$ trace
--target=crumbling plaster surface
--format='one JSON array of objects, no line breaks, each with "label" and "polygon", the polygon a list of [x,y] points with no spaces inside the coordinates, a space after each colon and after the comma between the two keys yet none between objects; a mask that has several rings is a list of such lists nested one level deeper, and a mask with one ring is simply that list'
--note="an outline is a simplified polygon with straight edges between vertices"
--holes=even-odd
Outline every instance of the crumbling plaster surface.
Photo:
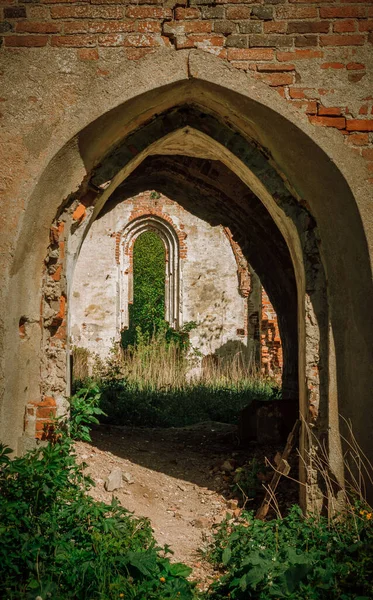
[{"label": "crumbling plaster surface", "polygon": [[[47,249],[49,227],[64,198],[75,190],[95,161],[119,139],[154,113],[180,102],[192,100],[215,111],[262,144],[272,157],[273,162],[308,208],[317,224],[322,258],[328,282],[327,303],[336,355],[328,364],[336,367],[327,375],[331,381],[329,403],[337,411],[337,393],[340,411],[353,419],[355,430],[364,449],[369,453],[371,425],[367,417],[370,404],[371,361],[370,352],[371,330],[363,307],[372,303],[371,265],[368,248],[372,248],[373,235],[370,188],[364,181],[366,173],[362,160],[343,146],[338,132],[316,129],[265,86],[251,80],[250,75],[235,72],[221,60],[201,52],[163,50],[132,65],[108,50],[105,58],[108,74],[100,82],[92,65],[79,63],[70,50],[58,50],[52,55],[39,50],[30,50],[27,62],[15,51],[6,59],[7,84],[15,101],[9,112],[3,136],[4,148],[10,154],[12,169],[5,174],[5,190],[2,214],[2,250],[5,256],[2,314],[6,316],[4,345],[6,353],[2,364],[6,391],[2,406],[3,439],[13,444],[21,433],[24,407],[28,399],[39,397],[39,381],[30,371],[39,358],[37,338],[27,334],[22,339],[18,334],[19,319],[23,314],[33,324],[38,314],[43,261]],[[304,322],[303,288],[299,281],[300,323]],[[135,97],[134,102],[107,114],[106,112]],[[71,139],[89,123],[93,124],[76,140]],[[305,356],[304,340],[300,339],[300,357]],[[107,116],[94,125],[93,120],[105,112]]]},{"label": "crumbling plaster surface", "polygon": [[[94,222],[82,246],[76,266],[71,292],[70,319],[71,343],[98,353],[102,358],[106,358],[111,347],[120,337],[118,327],[118,294],[123,293],[120,273],[121,265],[115,262],[116,234],[124,231],[134,213],[140,209],[145,212],[149,209],[170,218],[174,226],[185,234],[186,255],[180,259],[182,288],[180,296],[181,325],[194,320],[199,326],[190,333],[190,340],[194,348],[206,355],[234,347],[236,352],[243,351],[247,343],[246,326],[246,300],[240,295],[237,274],[237,264],[229,242],[221,226],[214,227],[188,212],[175,202],[161,195],[159,199],[152,199],[149,192],[119,203],[111,210],[105,213]],[[237,330],[242,330],[242,334],[237,334]]]},{"label": "crumbling plaster surface", "polygon": [[[129,197],[145,190],[150,186],[173,198],[188,211],[213,225],[223,224],[231,233],[241,249],[246,259],[256,271],[261,274],[262,282],[269,294],[277,312],[284,351],[283,388],[286,397],[298,400],[297,300],[294,271],[287,246],[278,229],[262,204],[234,173],[220,162],[187,157],[161,155],[148,157],[115,192],[109,204],[118,200],[122,197]],[[256,293],[260,293],[260,284],[256,285],[257,276],[252,275],[251,280],[252,294],[249,298],[257,308],[251,307],[249,316],[250,338],[254,337],[255,325],[253,321],[258,320],[257,307],[262,303],[256,298]],[[256,347],[258,362],[260,361],[259,347]],[[255,344],[250,343],[251,349],[255,354]]]}]

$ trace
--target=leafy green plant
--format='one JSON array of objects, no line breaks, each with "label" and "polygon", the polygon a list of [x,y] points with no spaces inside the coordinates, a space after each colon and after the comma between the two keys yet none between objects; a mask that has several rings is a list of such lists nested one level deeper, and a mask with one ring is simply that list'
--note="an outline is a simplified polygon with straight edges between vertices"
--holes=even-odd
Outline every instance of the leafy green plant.
[{"label": "leafy green plant", "polygon": [[263,487],[262,483],[268,472],[272,472],[272,470],[266,466],[264,462],[260,461],[254,457],[242,466],[236,469],[233,481],[234,482],[232,487],[234,493],[238,494],[244,504],[245,504],[248,499],[254,499],[259,493],[263,493]]},{"label": "leafy green plant", "polygon": [[67,422],[70,436],[74,439],[80,439],[84,441],[91,441],[90,434],[90,429],[93,424],[99,424],[98,416],[105,416],[104,412],[100,407],[101,391],[97,384],[89,381],[88,385],[79,389],[70,399],[70,414]]},{"label": "leafy green plant", "polygon": [[226,519],[215,534],[214,543],[210,550],[210,560],[226,572],[212,587],[207,596],[210,600],[226,599],[245,600],[252,598],[260,600],[287,598],[293,600],[370,600],[373,596],[373,532],[372,513],[356,504],[355,509],[338,515],[333,519],[312,516],[304,517],[299,507],[294,506],[287,517],[266,522],[254,518],[253,513],[244,513],[238,524]]},{"label": "leafy green plant", "polygon": [[97,422],[99,393],[92,387],[78,393],[71,401],[72,424],[69,429],[61,419],[56,424],[56,434],[51,442],[11,461],[9,448],[0,445],[0,597],[9,600],[34,600],[38,597],[56,600],[113,600],[119,598],[134,600],[191,600],[195,597],[194,586],[186,580],[191,570],[183,564],[170,562],[168,548],[157,548],[148,519],[135,518],[113,498],[111,504],[94,501],[88,494],[92,481],[83,473],[86,465],[77,463],[71,435],[79,439],[87,439],[90,424]]}]

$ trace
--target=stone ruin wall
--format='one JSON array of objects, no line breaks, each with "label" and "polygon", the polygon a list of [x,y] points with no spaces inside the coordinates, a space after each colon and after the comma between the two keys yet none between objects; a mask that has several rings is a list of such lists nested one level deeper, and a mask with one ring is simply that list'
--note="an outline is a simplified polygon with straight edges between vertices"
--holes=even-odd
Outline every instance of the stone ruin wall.
[{"label": "stone ruin wall", "polygon": [[[76,265],[71,293],[70,316],[70,346],[83,347],[105,359],[114,343],[120,340],[120,320],[117,313],[121,311],[118,298],[121,294],[121,252],[125,251],[123,237],[126,227],[143,216],[156,215],[171,224],[179,239],[180,255],[180,301],[181,325],[194,320],[199,326],[190,333],[191,344],[205,356],[215,356],[231,359],[241,352],[245,361],[257,362],[259,358],[263,372],[268,375],[280,375],[282,365],[281,344],[278,331],[277,318],[266,294],[254,272],[250,272],[250,268],[238,245],[233,239],[229,229],[211,225],[190,213],[177,203],[163,195],[157,198],[149,191],[117,204],[94,222],[84,242]],[[248,302],[251,292],[251,282],[255,277],[257,290],[251,301],[251,313]],[[250,330],[249,319],[256,319],[256,326]],[[128,249],[132,265],[133,240]],[[123,301],[133,301],[127,296]]]},{"label": "stone ruin wall", "polygon": [[261,348],[261,366],[263,374],[270,376],[278,374],[281,372],[283,364],[283,359],[281,341],[277,318],[276,314],[265,290],[262,287],[261,322],[260,338]]},{"label": "stone ruin wall", "polygon": [[[373,184],[373,103],[372,88],[373,3],[366,0],[272,0],[232,1],[181,0],[177,2],[104,0],[74,1],[42,0],[38,2],[0,0],[0,55],[3,59],[0,75],[4,83],[1,94],[1,116],[11,124],[4,131],[3,146],[0,150],[0,169],[4,190],[12,207],[5,219],[4,234],[0,242],[6,268],[10,265],[19,229],[19,223],[29,199],[27,185],[33,190],[35,182],[53,155],[60,147],[53,139],[53,134],[76,106],[81,106],[81,97],[88,98],[95,85],[111,85],[123,63],[123,69],[160,49],[175,56],[179,49],[197,49],[216,56],[229,63],[227,79],[235,69],[247,74],[248,87],[257,78],[278,94],[293,110],[289,112],[301,128],[309,121],[321,147],[327,148],[326,140],[336,140],[336,150],[328,153],[338,165],[344,164],[342,143],[346,145],[346,155],[353,160],[351,149],[357,154],[356,165],[365,163],[366,168],[348,173],[352,191],[361,202],[360,186],[368,190],[363,180]],[[40,395],[34,384],[26,411],[25,433],[31,437],[39,434],[48,414],[63,404],[65,376],[61,367],[66,346],[67,288],[62,247],[72,220],[78,222],[85,217],[85,199],[81,197],[81,216],[56,217],[51,230],[51,241],[46,270],[47,290],[43,290],[42,311],[19,311],[19,338],[25,342],[40,324],[47,359],[42,367]],[[339,385],[342,397],[338,398],[332,370],[329,403],[342,410],[345,395],[350,416],[359,414],[358,425],[369,448],[369,428],[365,423],[367,367],[360,353],[360,337],[350,334],[355,345],[345,361],[340,337],[334,342],[339,353],[336,371],[343,384]],[[307,403],[315,407],[318,401],[307,396],[314,385],[316,398],[318,387],[318,337],[314,335],[304,351],[306,358]],[[334,279],[332,252],[324,243],[327,236],[320,219],[320,228],[330,280]],[[343,237],[353,246],[355,241],[341,218],[341,240],[334,245],[343,249]],[[348,399],[354,396],[354,385],[361,389],[361,411]],[[359,271],[360,282],[352,277],[351,289],[367,289],[366,281]],[[12,412],[7,403],[6,424],[18,421],[19,410]],[[333,287],[329,300],[332,304],[347,288],[347,278],[338,295]],[[311,214],[319,205],[309,197],[303,204]],[[325,182],[331,197],[324,200],[328,211],[330,199],[333,207],[333,193],[330,182]],[[58,382],[53,391],[48,386],[50,369]],[[37,364],[35,374],[25,369],[30,380],[39,380],[39,368]],[[14,72],[23,74],[21,86],[15,86]],[[193,78],[199,74],[188,63],[188,75]],[[310,299],[306,297],[306,314],[312,316]],[[349,264],[350,248],[346,245],[346,265],[354,265],[353,259]],[[364,212],[362,219],[369,233],[369,220]],[[46,229],[55,217],[47,212]],[[364,327],[360,317],[356,329],[362,332]],[[69,131],[73,136],[79,130],[72,127]],[[23,349],[15,344],[15,355]],[[309,192],[299,184],[300,192]],[[262,139],[264,148],[269,140]],[[24,349],[22,358],[28,356]],[[255,327],[254,317],[250,326]]]},{"label": "stone ruin wall", "polygon": [[[49,53],[60,54],[60,75],[70,72],[75,61],[91,64],[91,76],[98,79],[111,77],[110,58],[115,54],[135,62],[159,48],[174,50],[198,48],[228,61],[233,68],[247,72],[277,91],[294,108],[304,113],[315,127],[326,127],[338,130],[346,143],[367,161],[367,179],[373,182],[373,99],[370,66],[372,60],[373,28],[373,3],[369,0],[185,0],[162,2],[158,0],[32,0],[0,0],[0,51],[5,57],[11,53],[27,56],[29,52],[40,52],[46,59]],[[73,92],[66,86],[65,94],[68,103],[74,103]],[[5,111],[10,99],[5,93],[1,98]],[[30,106],[41,101],[38,96],[28,98]]]}]

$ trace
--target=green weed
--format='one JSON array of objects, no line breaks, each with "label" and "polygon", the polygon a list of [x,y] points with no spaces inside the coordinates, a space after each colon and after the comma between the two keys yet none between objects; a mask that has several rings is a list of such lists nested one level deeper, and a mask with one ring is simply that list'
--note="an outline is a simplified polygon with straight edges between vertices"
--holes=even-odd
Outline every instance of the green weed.
[{"label": "green weed", "polygon": [[111,600],[122,598],[129,600],[191,600],[195,597],[193,585],[186,580],[191,570],[186,565],[170,562],[168,548],[157,548],[148,519],[134,517],[113,498],[111,504],[94,501],[87,493],[93,482],[84,473],[84,466],[77,463],[71,434],[80,439],[89,439],[89,425],[97,420],[99,395],[93,387],[89,393],[78,393],[71,401],[72,420],[70,425],[60,420],[56,422],[53,441],[11,461],[9,448],[0,446],[0,597],[9,600],[33,600],[37,598],[59,600]]},{"label": "green weed", "polygon": [[251,598],[258,600],[278,599],[305,600],[371,600],[373,596],[373,521],[371,512],[356,504],[355,509],[338,515],[332,520],[321,517],[304,517],[299,507],[294,506],[287,517],[266,522],[255,519],[253,513],[243,513],[238,524],[226,519],[215,534],[214,543],[210,550],[209,558],[216,566],[225,571],[224,575],[212,585],[206,598],[213,600],[230,598],[234,600],[247,600]]},{"label": "green weed", "polygon": [[114,347],[106,361],[96,360],[96,366],[92,380],[75,381],[75,390],[86,389],[93,385],[101,396],[100,408],[106,413],[107,417],[100,417],[101,421],[119,425],[157,427],[183,427],[210,420],[228,423],[235,423],[241,410],[255,400],[263,401],[277,399],[280,394],[280,388],[274,382],[262,377],[243,361],[241,356],[230,362],[211,362],[201,371],[200,378],[188,379],[188,372],[196,357],[193,351],[188,344],[188,331],[196,324],[190,323],[182,331],[174,333],[180,336],[176,339],[168,339],[168,331],[161,329],[151,338],[138,329],[137,344],[123,351],[118,347]]}]

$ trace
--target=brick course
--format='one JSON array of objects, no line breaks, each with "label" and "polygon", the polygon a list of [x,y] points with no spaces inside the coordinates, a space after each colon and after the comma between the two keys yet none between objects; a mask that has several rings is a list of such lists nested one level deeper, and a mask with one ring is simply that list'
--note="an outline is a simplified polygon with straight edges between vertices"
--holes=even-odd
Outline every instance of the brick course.
[{"label": "brick course", "polygon": [[[369,0],[334,1],[330,0],[253,0],[247,3],[240,0],[190,0],[165,6],[157,0],[126,1],[120,0],[46,0],[34,1],[0,0],[0,53],[50,47],[51,52],[64,48],[75,49],[79,60],[98,61],[99,67],[101,49],[110,48],[124,53],[128,59],[136,61],[161,46],[172,49],[199,48],[229,61],[232,67],[247,72],[275,89],[285,99],[297,109],[308,114],[312,125],[337,129],[343,134],[345,143],[352,147],[365,158],[364,149],[369,150],[373,147],[373,136],[356,136],[356,132],[372,132],[373,112],[373,95],[366,93],[373,52],[373,2]],[[341,90],[348,89],[361,97],[346,110],[344,94]],[[324,82],[327,73],[329,82],[314,86],[317,77]],[[106,70],[97,68],[97,77],[102,77]],[[339,116],[335,113],[327,112],[331,106],[339,111]],[[306,101],[317,102],[317,110],[311,105]],[[264,65],[271,60],[270,69]]]}]

